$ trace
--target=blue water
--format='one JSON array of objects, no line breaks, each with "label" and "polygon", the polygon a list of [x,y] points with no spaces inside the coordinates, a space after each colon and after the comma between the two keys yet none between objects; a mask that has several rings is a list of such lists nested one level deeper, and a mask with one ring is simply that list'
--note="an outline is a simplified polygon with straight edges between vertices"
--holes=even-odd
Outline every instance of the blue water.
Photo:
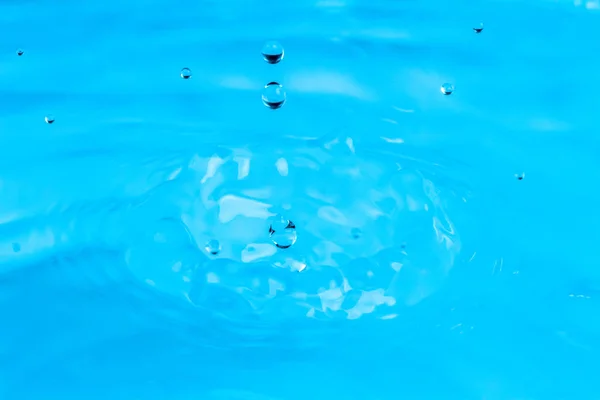
[{"label": "blue water", "polygon": [[[597,117],[600,106],[600,3],[596,1],[480,1],[302,0],[285,2],[243,0],[79,2],[40,1],[0,2],[0,400],[287,400],[356,399],[475,400],[600,399],[600,271],[598,261],[600,143]],[[297,241],[286,250],[275,247],[268,228],[278,214],[295,224]],[[270,111],[260,100],[265,83],[280,82],[287,96],[282,108]],[[274,66],[262,61],[261,50],[266,40],[278,40],[285,49],[284,59]],[[439,91],[442,84],[453,83],[455,91],[446,97]],[[193,71],[190,80],[179,77],[184,66]],[[484,22],[481,34],[472,30]]]}]

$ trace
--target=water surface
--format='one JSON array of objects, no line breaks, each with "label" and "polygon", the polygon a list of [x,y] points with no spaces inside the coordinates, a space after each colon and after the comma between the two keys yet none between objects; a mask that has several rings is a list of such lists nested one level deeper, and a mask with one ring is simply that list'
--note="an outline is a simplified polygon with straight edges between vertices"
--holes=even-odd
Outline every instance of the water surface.
[{"label": "water surface", "polygon": [[[0,7],[0,393],[2,399],[208,399],[221,400],[372,399],[600,399],[596,370],[600,337],[599,308],[600,279],[597,257],[599,142],[597,132],[600,18],[598,1],[423,2],[409,1],[221,1],[179,2],[126,0],[118,3],[4,2]],[[272,111],[261,102],[265,84],[279,82],[287,95],[282,107]],[[276,217],[293,222],[296,236],[278,236],[291,246],[276,246],[268,232]],[[286,56],[276,65],[265,62],[260,52],[269,39],[281,42]],[[451,96],[439,92],[445,82],[455,86]],[[191,78],[181,79],[181,68],[190,68]]]}]

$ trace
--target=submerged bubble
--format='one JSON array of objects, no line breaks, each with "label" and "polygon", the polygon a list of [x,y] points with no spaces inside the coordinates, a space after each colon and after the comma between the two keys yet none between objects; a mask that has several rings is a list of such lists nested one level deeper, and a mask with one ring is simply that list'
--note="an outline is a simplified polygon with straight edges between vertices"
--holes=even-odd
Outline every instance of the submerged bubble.
[{"label": "submerged bubble", "polygon": [[445,83],[441,86],[440,91],[445,95],[450,95],[452,94],[454,90],[454,86],[452,84],[448,83]]},{"label": "submerged bubble", "polygon": [[277,109],[281,107],[285,103],[286,99],[286,95],[282,85],[276,82],[269,82],[264,88],[262,96],[262,100],[265,105],[271,109]]},{"label": "submerged bubble", "polygon": [[270,237],[277,248],[286,249],[290,247],[296,242],[297,238],[296,227],[292,221],[288,220],[281,216],[277,216],[274,221],[270,224],[269,231]]},{"label": "submerged bubble", "polygon": [[18,56],[22,56],[24,53],[25,52],[21,49],[18,49],[16,53]]},{"label": "submerged bubble", "polygon": [[207,242],[205,246],[205,250],[209,253],[213,255],[217,255],[221,250],[221,248],[220,244],[218,240],[212,239]]},{"label": "submerged bubble", "polygon": [[517,179],[518,180],[523,180],[525,176],[525,173],[524,172],[522,173],[515,174],[515,176]]},{"label": "submerged bubble", "polygon": [[473,27],[473,31],[478,34],[481,33],[484,27],[484,25],[485,24],[481,23],[477,26]]},{"label": "submerged bubble", "polygon": [[45,118],[45,122],[49,124],[50,124],[54,123],[55,119],[53,115],[47,115]]},{"label": "submerged bubble", "polygon": [[359,239],[362,235],[362,231],[358,228],[353,228],[351,231],[351,235],[353,239]]},{"label": "submerged bubble", "polygon": [[12,248],[13,252],[19,252],[21,249],[21,245],[19,243],[15,242],[13,243],[12,244]]},{"label": "submerged bubble", "polygon": [[189,79],[192,75],[192,73],[190,69],[188,68],[183,68],[180,74],[183,79]]},{"label": "submerged bubble", "polygon": [[284,56],[284,50],[282,46],[279,42],[275,41],[269,41],[264,44],[262,51],[262,55],[265,61],[270,64],[276,64],[283,60]]}]

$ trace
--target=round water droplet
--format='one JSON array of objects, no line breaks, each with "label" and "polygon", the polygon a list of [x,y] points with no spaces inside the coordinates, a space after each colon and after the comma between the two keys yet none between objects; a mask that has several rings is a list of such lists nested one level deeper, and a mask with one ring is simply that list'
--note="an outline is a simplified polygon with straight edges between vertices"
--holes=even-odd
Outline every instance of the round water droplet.
[{"label": "round water droplet", "polygon": [[482,23],[480,23],[480,24],[474,27],[473,26],[473,31],[478,34],[481,33],[484,28],[484,24]]},{"label": "round water droplet", "polygon": [[269,230],[270,237],[277,248],[286,249],[290,247],[296,242],[297,238],[296,228],[293,222],[282,217],[278,216],[270,225]]},{"label": "round water droplet", "polygon": [[358,228],[353,228],[351,231],[351,235],[353,239],[359,239],[362,235],[362,231]]},{"label": "round water droplet", "polygon": [[220,244],[218,240],[213,239],[211,240],[210,240],[206,243],[205,248],[207,252],[213,255],[217,255],[221,250],[221,248]]},{"label": "round water droplet", "polygon": [[282,46],[279,42],[275,41],[269,41],[264,44],[262,51],[262,55],[265,61],[270,64],[276,64],[283,60],[284,56],[284,50]]},{"label": "round water droplet", "polygon": [[182,78],[187,80],[187,79],[191,78],[192,74],[191,70],[188,68],[183,68],[180,73],[180,74]]},{"label": "round water droplet", "polygon": [[16,53],[17,53],[18,56],[22,56],[24,53],[24,52],[22,49],[18,49]]},{"label": "round water droplet", "polygon": [[19,243],[15,242],[13,243],[12,244],[12,248],[13,252],[19,252],[21,249],[21,245]]},{"label": "round water droplet", "polygon": [[55,122],[55,119],[53,115],[47,115],[45,118],[45,122],[49,124],[51,124]]},{"label": "round water droplet", "polygon": [[262,100],[265,105],[271,109],[277,109],[283,106],[286,100],[286,94],[283,88],[279,83],[275,82],[269,82],[264,88],[262,96]]},{"label": "round water droplet", "polygon": [[454,90],[454,86],[452,84],[448,83],[445,83],[441,86],[440,91],[445,95],[450,95],[452,94]]},{"label": "round water droplet", "polygon": [[518,180],[523,180],[525,176],[525,173],[517,173],[519,174],[515,174],[515,176],[517,179]]}]

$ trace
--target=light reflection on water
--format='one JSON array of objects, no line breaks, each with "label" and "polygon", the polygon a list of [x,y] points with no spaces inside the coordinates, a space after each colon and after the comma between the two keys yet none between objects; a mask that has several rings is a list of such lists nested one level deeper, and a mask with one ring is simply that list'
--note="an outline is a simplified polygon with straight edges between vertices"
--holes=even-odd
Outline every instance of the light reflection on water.
[{"label": "light reflection on water", "polygon": [[[0,115],[0,397],[26,399],[82,398],[91,399],[299,399],[310,398],[385,399],[408,398],[481,399],[596,398],[600,391],[592,375],[600,326],[595,320],[599,279],[594,251],[598,193],[593,183],[599,169],[595,114],[600,99],[592,86],[600,72],[596,42],[600,28],[597,2],[546,2],[426,3],[379,1],[234,2],[81,4],[36,2],[1,4]],[[285,106],[270,111],[260,99],[267,82],[280,82],[286,91]],[[268,39],[281,41],[286,57],[275,65],[264,62],[261,52]],[[296,236],[271,237],[269,229],[277,214],[294,223]],[[455,85],[451,97],[439,93],[445,82]],[[180,78],[184,67],[194,72],[188,80]],[[277,248],[279,238],[293,244]]]}]

